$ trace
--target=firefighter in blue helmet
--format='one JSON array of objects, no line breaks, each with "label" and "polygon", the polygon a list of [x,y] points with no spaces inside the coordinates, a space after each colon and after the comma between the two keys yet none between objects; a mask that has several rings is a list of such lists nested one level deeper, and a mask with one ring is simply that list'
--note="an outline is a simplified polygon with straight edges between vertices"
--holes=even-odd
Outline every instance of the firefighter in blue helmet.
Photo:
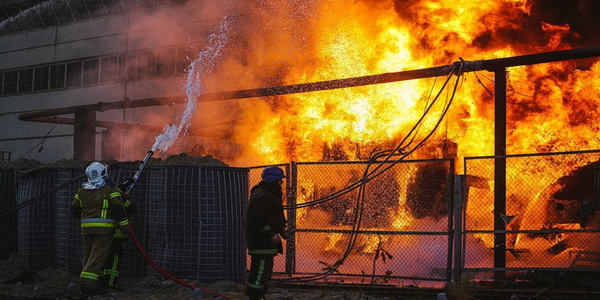
[{"label": "firefighter in blue helmet", "polygon": [[285,176],[283,170],[277,167],[269,166],[264,169],[261,176],[262,180],[260,183],[252,188],[247,213],[246,233],[248,252],[251,257],[251,265],[246,293],[250,300],[254,300],[263,299],[267,291],[267,281],[271,278],[273,266],[273,257],[279,253],[283,253],[282,240],[287,238],[285,231],[287,222],[284,215],[282,201],[283,195],[282,186]]},{"label": "firefighter in blue helmet", "polygon": [[117,188],[108,184],[108,173],[107,166],[99,162],[93,162],[85,170],[88,181],[83,184],[76,194],[71,206],[72,213],[76,218],[81,219],[81,231],[84,254],[83,267],[80,277],[82,292],[87,295],[100,294],[99,281],[103,271],[103,266],[110,252],[114,233],[117,228],[127,234],[129,230],[129,222],[123,205],[122,194]]}]

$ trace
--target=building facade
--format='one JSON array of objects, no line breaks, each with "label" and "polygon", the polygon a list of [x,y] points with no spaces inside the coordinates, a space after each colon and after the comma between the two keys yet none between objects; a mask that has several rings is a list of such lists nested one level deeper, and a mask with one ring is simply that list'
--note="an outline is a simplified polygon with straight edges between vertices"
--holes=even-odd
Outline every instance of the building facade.
[{"label": "building facade", "polygon": [[[153,103],[137,107],[130,105],[140,99],[182,98],[186,69],[198,48],[202,47],[211,31],[219,22],[219,15],[205,13],[216,0],[141,0],[129,1],[107,0],[75,0],[21,1],[11,0],[0,6],[0,114],[0,151],[3,161],[16,160],[20,158],[35,159],[44,162],[71,158],[87,160],[103,159],[134,160],[142,158],[168,121],[173,123],[183,108],[181,101],[171,105]],[[191,143],[215,143],[196,136]],[[155,119],[147,116],[161,116]],[[44,113],[36,115],[41,109]]]}]

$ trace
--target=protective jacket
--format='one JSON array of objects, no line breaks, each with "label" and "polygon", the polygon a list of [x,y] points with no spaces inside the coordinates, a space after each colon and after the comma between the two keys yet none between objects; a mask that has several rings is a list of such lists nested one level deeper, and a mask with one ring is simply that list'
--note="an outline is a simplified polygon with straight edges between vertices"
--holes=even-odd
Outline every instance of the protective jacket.
[{"label": "protective jacket", "polygon": [[270,238],[275,234],[280,233],[285,237],[286,220],[283,211],[281,186],[274,182],[261,181],[259,184],[252,188],[247,215],[246,233],[248,250],[250,255],[264,254],[267,255],[275,255],[282,252],[282,245],[271,242]]},{"label": "protective jacket", "polygon": [[81,235],[108,234],[113,234],[117,228],[128,233],[129,227],[129,222],[124,208],[120,190],[116,187],[108,185],[102,187],[94,190],[83,189],[79,189],[72,204],[72,212],[75,218],[81,218]]}]

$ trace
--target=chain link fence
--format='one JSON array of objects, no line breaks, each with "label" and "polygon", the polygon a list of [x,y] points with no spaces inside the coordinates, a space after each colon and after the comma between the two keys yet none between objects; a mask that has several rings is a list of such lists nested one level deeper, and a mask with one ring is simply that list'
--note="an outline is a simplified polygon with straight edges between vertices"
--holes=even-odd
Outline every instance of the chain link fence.
[{"label": "chain link fence", "polygon": [[[466,189],[463,239],[464,249],[462,256],[464,270],[483,271],[564,269],[569,270],[600,270],[600,217],[599,213],[600,203],[599,183],[600,179],[600,151],[583,151],[578,152],[523,155],[514,155],[503,157],[475,157],[465,158]],[[506,185],[497,184],[494,175],[499,160],[501,169],[505,163]],[[494,196],[498,191],[505,192],[505,199]]]},{"label": "chain link fence", "polygon": [[[385,281],[401,279],[447,281],[451,264],[451,206],[453,166],[453,160],[392,161],[381,165],[381,169],[390,168],[366,183],[364,197],[360,198],[357,188],[325,202],[302,208],[286,210],[290,233],[287,242],[285,255],[276,256],[274,271],[296,276],[321,274],[342,258],[344,262],[333,275],[359,278],[372,277]],[[303,162],[280,166],[286,168],[287,180],[285,204],[289,206],[311,202],[334,193],[355,182],[360,181],[367,167],[368,162]],[[250,184],[259,183],[261,167],[250,169]],[[377,163],[368,169],[373,170]]]}]

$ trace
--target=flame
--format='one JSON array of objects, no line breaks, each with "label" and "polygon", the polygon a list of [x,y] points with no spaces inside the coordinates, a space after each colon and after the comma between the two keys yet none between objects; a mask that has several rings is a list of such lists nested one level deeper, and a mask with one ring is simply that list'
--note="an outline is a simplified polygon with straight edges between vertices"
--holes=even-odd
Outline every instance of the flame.
[{"label": "flame", "polygon": [[338,242],[342,240],[344,236],[340,233],[332,233],[328,235],[327,242],[323,250],[324,252],[333,251],[337,251],[339,248]]},{"label": "flame", "polygon": [[[271,0],[271,7],[249,13],[250,17],[263,18],[269,24],[244,30],[248,62],[243,65],[233,56],[225,60],[223,75],[241,74],[239,80],[225,80],[217,75],[212,89],[230,89],[311,82],[424,68],[452,63],[461,57],[467,60],[487,59],[574,48],[573,42],[583,39],[580,33],[574,33],[571,25],[541,20],[537,23],[532,23],[534,5],[528,1],[512,1],[464,2],[458,5],[453,1],[319,1],[310,2],[298,8],[284,1]],[[250,165],[323,159],[323,149],[338,147],[348,160],[363,159],[374,146],[388,147],[401,139],[421,115],[432,91],[439,89],[443,78],[439,78],[434,86],[434,79],[426,79],[292,95],[262,100],[251,100],[237,103],[236,117],[244,121],[233,128],[233,139],[242,146],[240,155],[224,160],[235,165]],[[600,142],[597,138],[589,139],[596,126],[590,121],[600,114],[596,99],[599,92],[597,63],[582,67],[570,61],[512,68],[508,69],[508,153],[515,153],[599,148]],[[493,73],[481,72],[466,74],[443,129],[434,137],[449,139],[459,144],[458,156],[493,155],[493,98],[484,87],[493,91]],[[432,128],[441,107],[437,107],[420,130],[420,138]],[[573,129],[566,134],[560,130],[566,126]],[[520,39],[525,39],[532,45],[522,45]],[[586,113],[586,122],[576,114]]]},{"label": "flame", "polygon": [[[240,31],[242,51],[224,59],[222,72],[214,75],[207,89],[214,91],[313,82],[424,68],[449,64],[463,58],[468,61],[497,58],[583,47],[589,45],[585,38],[594,34],[568,22],[569,18],[554,20],[539,4],[528,0],[490,1],[415,0],[403,1],[294,1],[272,0],[262,6],[248,11],[246,16],[249,20]],[[242,147],[238,156],[221,158],[232,165],[255,165],[330,159],[360,160],[365,158],[375,149],[388,149],[397,144],[417,121],[434,94],[439,90],[444,78],[416,80],[248,100],[224,104],[227,108],[217,109],[241,121],[232,127],[229,136]],[[596,121],[600,116],[600,62],[594,60],[566,61],[511,68],[507,70],[507,154],[600,149],[599,126]],[[442,125],[431,139],[454,141],[458,146],[456,157],[494,155],[494,74],[486,71],[465,74],[459,85],[458,93]],[[554,180],[569,171],[564,169],[550,179],[531,171],[529,166],[514,164],[508,172],[533,172],[527,177],[540,192]],[[418,141],[432,130],[443,106],[438,104],[429,114],[416,136]],[[489,203],[477,203],[478,211],[467,211],[474,220],[487,220],[494,207]],[[393,228],[404,228],[414,221],[406,210],[394,211]],[[524,215],[531,199],[517,199],[519,210],[512,214]],[[342,236],[335,234],[330,236],[326,251],[334,249]],[[299,202],[309,201],[314,195],[314,190],[306,188],[306,195],[298,194]],[[493,235],[480,235],[487,248],[493,247]],[[516,218],[520,224],[532,224],[540,221]],[[312,187],[315,183],[299,179],[299,186]],[[441,96],[441,102],[450,98],[447,88]],[[436,158],[435,150],[421,155]],[[219,120],[224,117],[219,114],[213,118]],[[578,161],[573,167],[587,163]],[[304,212],[299,223],[308,216]],[[348,182],[334,183],[341,186]]]}]

